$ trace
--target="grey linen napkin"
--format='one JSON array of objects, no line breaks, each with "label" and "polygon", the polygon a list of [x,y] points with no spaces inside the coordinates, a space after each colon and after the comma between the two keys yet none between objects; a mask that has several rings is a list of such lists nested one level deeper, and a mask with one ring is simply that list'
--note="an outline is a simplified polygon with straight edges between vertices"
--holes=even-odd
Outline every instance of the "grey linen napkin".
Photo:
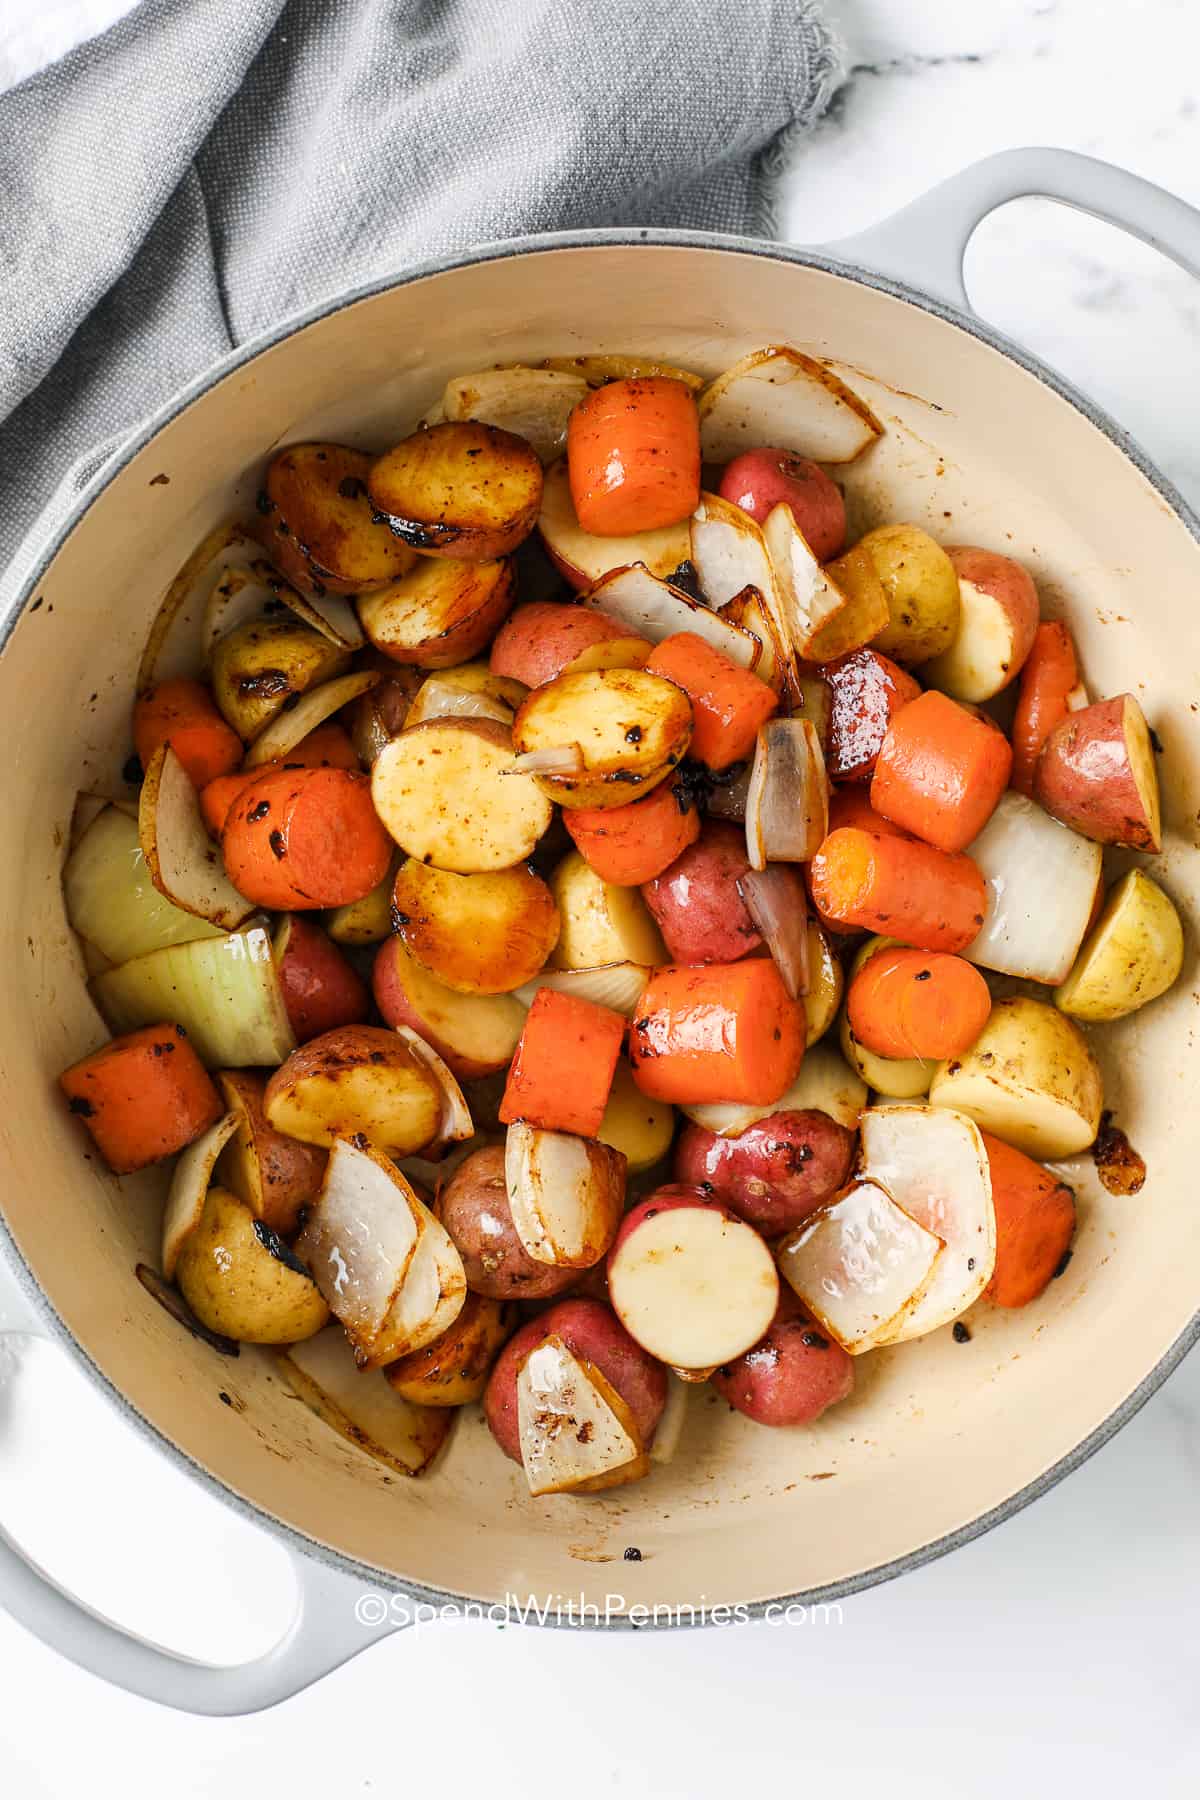
[{"label": "grey linen napkin", "polygon": [[770,176],[789,141],[818,120],[841,76],[838,44],[811,0],[343,0],[146,0],[117,26],[0,99],[0,564],[28,561],[80,488],[136,424],[192,377],[270,325],[338,291],[434,255],[528,232],[594,225],[674,226],[765,234],[771,230]]}]

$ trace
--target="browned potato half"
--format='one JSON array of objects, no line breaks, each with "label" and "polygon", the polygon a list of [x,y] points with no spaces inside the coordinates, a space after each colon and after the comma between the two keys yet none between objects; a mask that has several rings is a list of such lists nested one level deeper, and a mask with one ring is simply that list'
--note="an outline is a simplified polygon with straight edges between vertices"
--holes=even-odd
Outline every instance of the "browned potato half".
[{"label": "browned potato half", "polygon": [[542,465],[531,444],[511,433],[474,421],[453,421],[416,432],[379,458],[370,471],[369,486],[372,502],[386,516],[392,532],[412,548],[434,555],[478,561],[508,555],[531,532],[540,510],[543,484]]},{"label": "browned potato half", "polygon": [[331,1314],[310,1273],[242,1199],[221,1187],[210,1187],[199,1223],[183,1242],[176,1267],[176,1283],[195,1316],[210,1330],[245,1343],[282,1344],[298,1342],[323,1329]]},{"label": "browned potato half", "polygon": [[619,807],[644,794],[669,775],[685,754],[692,734],[692,708],[687,696],[671,682],[640,669],[599,669],[561,676],[533,691],[517,713],[513,729],[513,745],[522,754],[578,745],[582,764],[580,773],[535,776],[547,795],[567,808]]},{"label": "browned potato half", "polygon": [[359,618],[373,646],[393,661],[428,668],[449,668],[477,654],[491,640],[511,608],[515,593],[513,566],[509,559],[467,562],[424,557],[402,578],[359,600]]},{"label": "browned potato half", "polygon": [[410,955],[445,985],[461,993],[490,994],[509,993],[542,970],[558,938],[560,922],[558,909],[548,885],[524,865],[487,873],[459,874],[436,868],[410,856],[400,868],[394,888],[394,923]]},{"label": "browned potato half", "polygon": [[415,560],[413,551],[376,518],[366,485],[373,459],[362,451],[331,443],[304,443],[289,446],[274,457],[267,470],[262,516],[273,560],[289,578],[337,593],[353,594],[396,578]]},{"label": "browned potato half", "polygon": [[296,697],[348,670],[350,655],[309,627],[289,615],[251,621],[219,640],[213,651],[211,673],[215,700],[223,716],[248,744]]},{"label": "browned potato half", "polygon": [[266,1078],[255,1070],[219,1071],[217,1079],[226,1103],[237,1122],[231,1139],[224,1148],[218,1170],[223,1185],[248,1204],[254,1214],[282,1236],[290,1236],[298,1228],[302,1212],[313,1202],[320,1188],[326,1164],[326,1152],[273,1130],[263,1109]]},{"label": "browned potato half", "polygon": [[386,1366],[384,1376],[391,1386],[407,1401],[427,1406],[458,1407],[481,1399],[493,1361],[518,1322],[518,1311],[513,1304],[469,1293],[454,1323],[436,1341]]},{"label": "browned potato half", "polygon": [[440,718],[415,727],[384,746],[372,769],[372,798],[386,829],[407,853],[437,867],[465,874],[507,868],[527,860],[553,817],[553,806],[534,782],[513,772],[514,758],[509,732],[496,721]]},{"label": "browned potato half", "polygon": [[327,1148],[340,1138],[354,1139],[360,1136],[391,1156],[415,1155],[437,1138],[444,1106],[443,1089],[427,1062],[396,1032],[358,1024],[329,1031],[296,1050],[268,1080],[263,1107],[271,1127],[287,1136]]}]

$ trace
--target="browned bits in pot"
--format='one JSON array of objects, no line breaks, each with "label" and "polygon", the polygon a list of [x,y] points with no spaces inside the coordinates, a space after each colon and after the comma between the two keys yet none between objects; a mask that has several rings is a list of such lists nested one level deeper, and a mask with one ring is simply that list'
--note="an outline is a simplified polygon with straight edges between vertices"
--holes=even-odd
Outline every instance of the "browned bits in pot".
[{"label": "browned bits in pot", "polygon": [[1138,1193],[1144,1185],[1147,1173],[1145,1161],[1130,1143],[1124,1131],[1112,1124],[1112,1112],[1106,1111],[1102,1114],[1099,1132],[1091,1150],[1100,1181],[1107,1191],[1116,1195],[1128,1196]]}]

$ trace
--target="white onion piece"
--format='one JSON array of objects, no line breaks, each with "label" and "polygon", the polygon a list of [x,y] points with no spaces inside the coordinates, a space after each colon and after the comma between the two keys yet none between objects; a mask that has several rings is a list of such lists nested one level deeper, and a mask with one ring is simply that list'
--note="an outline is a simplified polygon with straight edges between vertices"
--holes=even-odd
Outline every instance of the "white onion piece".
[{"label": "white onion piece", "polygon": [[505,1150],[506,1191],[513,1223],[523,1248],[533,1260],[546,1265],[587,1269],[598,1263],[613,1242],[622,1215],[625,1193],[625,1156],[600,1142],[518,1121],[508,1126]]},{"label": "white onion piece", "polygon": [[747,586],[721,607],[718,613],[721,619],[751,633],[760,641],[762,648],[761,656],[753,671],[758,678],[778,692],[786,687],[790,690],[794,683],[793,667],[780,637],[776,619],[768,607],[761,590],[754,586]]},{"label": "white onion piece", "polygon": [[246,755],[243,767],[252,768],[273,760],[283,759],[314,730],[342,708],[377,685],[381,678],[377,671],[357,671],[325,682],[303,694],[296,705],[277,714],[253,742]]},{"label": "white onion piece", "polygon": [[256,908],[231,883],[202,817],[197,790],[169,743],[162,745],[152,758],[146,771],[139,802],[138,835],[141,851],[155,887],[175,906],[224,929],[232,931],[249,919]]},{"label": "white onion piece", "polygon": [[689,1391],[692,1383],[669,1371],[667,1400],[655,1430],[649,1456],[651,1463],[662,1465],[669,1464],[675,1456],[687,1419]]},{"label": "white onion piece", "polygon": [[114,1035],[166,1020],[183,1026],[200,1058],[208,1068],[277,1067],[296,1048],[266,930],[251,922],[241,931],[163,947],[134,958],[96,977],[92,989],[96,1002]]},{"label": "white onion piece", "polygon": [[774,507],[761,527],[775,574],[775,591],[778,596],[780,636],[794,655],[805,657],[822,627],[847,605],[847,597],[817,560],[796,522],[790,506],[782,502]]},{"label": "white onion piece", "polygon": [[518,1427],[523,1466],[532,1496],[571,1491],[642,1462],[642,1445],[628,1409],[597,1369],[579,1360],[557,1336],[547,1337],[529,1353],[517,1376]]},{"label": "white onion piece", "polygon": [[442,408],[446,421],[474,420],[514,433],[529,442],[543,463],[549,463],[565,452],[567,425],[572,410],[588,393],[588,383],[579,375],[551,369],[516,366],[488,369],[449,380],[443,395]]},{"label": "white onion piece", "polygon": [[1069,973],[1089,924],[1101,874],[1103,848],[1053,818],[1032,800],[1011,790],[1005,792],[987,824],[966,852],[982,872],[988,892],[984,924],[964,953],[968,960],[993,971],[1057,986]]},{"label": "white onion piece", "polygon": [[769,862],[803,863],[812,859],[828,831],[829,785],[819,736],[811,720],[793,717],[771,719],[759,731],[747,790],[745,824],[748,857],[753,869],[764,870]]},{"label": "white onion piece", "polygon": [[358,1355],[359,1364],[367,1369],[380,1368],[433,1342],[452,1326],[465,1302],[467,1288],[461,1255],[438,1219],[426,1209],[424,1226],[410,1264],[375,1343]]},{"label": "white onion piece", "polygon": [[153,620],[139,665],[135,689],[140,693],[167,677],[193,676],[204,661],[204,621],[213,584],[225,568],[244,568],[260,551],[241,524],[227,520],[213,529],[196,547],[168,585]]},{"label": "white onion piece", "polygon": [[164,946],[220,934],[220,927],[174,906],[155,886],[140,846],[136,810],[131,818],[125,808],[100,801],[100,811],[80,835],[63,870],[63,890],[70,924],[80,937],[103,955],[110,967]]},{"label": "white onion piece", "polygon": [[577,744],[558,746],[549,746],[526,752],[514,757],[510,765],[500,772],[505,775],[545,776],[582,774],[584,767],[583,749]]},{"label": "white onion piece", "polygon": [[776,578],[760,525],[744,509],[716,494],[704,492],[691,521],[691,560],[706,602],[715,609],[725,606],[749,587],[764,595],[773,595]]},{"label": "white onion piece", "polygon": [[323,637],[340,648],[352,650],[361,647],[364,639],[353,608],[346,598],[335,595],[304,595],[288,582],[262,556],[255,556],[242,565],[227,566],[219,572],[206,604],[201,631],[203,659],[207,665],[217,641],[248,622],[283,605]]},{"label": "white onion piece", "polygon": [[331,1148],[323,1184],[294,1249],[309,1268],[321,1292],[359,1351],[369,1352],[379,1338],[395,1298],[411,1267],[420,1238],[432,1218],[400,1171],[379,1153],[339,1139]]},{"label": "white onion piece", "polygon": [[424,1160],[431,1162],[437,1161],[454,1145],[468,1141],[474,1136],[475,1128],[470,1110],[461,1086],[442,1057],[413,1029],[404,1025],[394,1027],[397,1034],[408,1042],[416,1055],[435,1077],[442,1094],[442,1109],[437,1135],[423,1150]]},{"label": "white onion piece", "polygon": [[652,972],[648,967],[630,962],[622,962],[581,969],[562,970],[547,968],[538,976],[515,991],[514,997],[526,1006],[531,1006],[539,988],[550,988],[609,1008],[631,1019]]},{"label": "white onion piece", "polygon": [[809,986],[807,899],[803,883],[793,868],[776,865],[760,870],[751,870],[737,882],[738,891],[772,958],[789,995],[794,1001],[807,994]]},{"label": "white onion piece", "polygon": [[779,1245],[776,1258],[782,1275],[816,1319],[850,1354],[859,1354],[880,1344],[922,1297],[942,1250],[941,1240],[905,1213],[875,1180],[860,1180],[790,1234]]},{"label": "white onion piece", "polygon": [[806,1050],[797,1079],[780,1099],[770,1104],[716,1103],[683,1104],[679,1108],[689,1120],[720,1136],[737,1136],[761,1119],[783,1111],[820,1110],[851,1131],[856,1129],[869,1097],[867,1085],[829,1044],[819,1042]]},{"label": "white onion piece", "polygon": [[886,1335],[887,1342],[904,1342],[948,1324],[977,1300],[992,1277],[996,1252],[996,1228],[989,1160],[977,1125],[963,1114],[923,1105],[900,1105],[866,1109],[861,1119],[863,1175],[880,1183],[905,1213],[943,1240],[943,1250],[920,1299]]},{"label": "white onion piece", "polygon": [[725,463],[743,451],[762,445],[776,446],[821,462],[839,463],[853,461],[881,435],[883,428],[868,405],[825,364],[789,346],[771,346],[748,354],[708,385],[699,397],[702,454],[706,461]]},{"label": "white onion piece", "polygon": [[449,1433],[455,1415],[453,1409],[422,1406],[406,1400],[392,1388],[381,1373],[363,1373],[357,1365],[342,1327],[334,1324],[278,1356],[279,1369],[295,1393],[321,1421],[362,1452],[404,1477],[417,1477],[431,1464]]},{"label": "white onion piece", "polygon": [[480,689],[465,689],[439,677],[431,677],[422,684],[406,717],[406,728],[435,718],[450,717],[490,719],[511,727],[515,711],[502,701]]},{"label": "white onion piece", "polygon": [[217,1159],[238,1125],[238,1113],[231,1111],[185,1148],[178,1158],[173,1171],[163,1219],[162,1272],[168,1281],[173,1280],[180,1252],[186,1239],[199,1223]]},{"label": "white onion piece", "polygon": [[680,632],[693,633],[741,667],[753,671],[761,659],[764,647],[756,636],[721,617],[655,575],[640,562],[609,571],[580,597],[580,603],[601,611],[623,624],[628,630],[654,644]]}]

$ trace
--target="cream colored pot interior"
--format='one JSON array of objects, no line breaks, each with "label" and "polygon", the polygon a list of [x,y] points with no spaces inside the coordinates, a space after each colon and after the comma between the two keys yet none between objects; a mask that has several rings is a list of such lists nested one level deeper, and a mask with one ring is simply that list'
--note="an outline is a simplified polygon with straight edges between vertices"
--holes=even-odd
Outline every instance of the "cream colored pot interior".
[{"label": "cream colored pot interior", "polygon": [[[75,789],[113,781],[125,753],[135,664],[162,587],[188,550],[221,517],[251,504],[269,448],[315,434],[380,448],[407,432],[449,376],[493,362],[596,348],[646,352],[713,374],[751,347],[782,340],[834,359],[885,420],[889,434],[848,476],[855,526],[912,518],[945,542],[971,541],[1020,556],[1037,576],[1047,612],[1070,616],[1093,692],[1136,691],[1163,741],[1169,843],[1159,869],[1177,899],[1198,916],[1197,810],[1200,805],[1200,633],[1194,624],[1200,548],[1150,484],[1097,428],[1035,377],[967,333],[910,304],[820,271],[745,253],[613,244],[520,255],[438,274],[351,305],[272,348],[183,410],[110,484],[62,548],[0,660],[8,775],[0,790],[0,899],[7,992],[1,1027],[3,1214],[39,1282],[89,1357],[150,1423],[235,1493],[320,1544],[422,1586],[491,1599],[516,1591],[602,1598],[614,1585],[646,1604],[747,1602],[833,1584],[912,1554],[1004,1503],[1095,1432],[1168,1352],[1200,1307],[1200,1120],[1192,1061],[1198,1013],[1194,943],[1175,993],[1098,1038],[1112,1108],[1150,1167],[1145,1191],[1132,1199],[1106,1196],[1084,1159],[1069,1168],[1081,1198],[1082,1226],[1071,1267],[1036,1306],[1011,1316],[979,1305],[962,1346],[948,1332],[861,1360],[856,1396],[812,1429],[776,1433],[752,1425],[699,1389],[678,1459],[644,1483],[601,1498],[532,1501],[472,1410],[431,1478],[406,1483],[340,1440],[294,1399],[260,1353],[229,1362],[181,1332],[133,1278],[137,1260],[157,1261],[162,1178],[112,1181],[95,1164],[52,1087],[57,1071],[103,1038],[64,918],[58,877]],[[644,1560],[619,1576],[603,1565],[634,1543]]]}]

